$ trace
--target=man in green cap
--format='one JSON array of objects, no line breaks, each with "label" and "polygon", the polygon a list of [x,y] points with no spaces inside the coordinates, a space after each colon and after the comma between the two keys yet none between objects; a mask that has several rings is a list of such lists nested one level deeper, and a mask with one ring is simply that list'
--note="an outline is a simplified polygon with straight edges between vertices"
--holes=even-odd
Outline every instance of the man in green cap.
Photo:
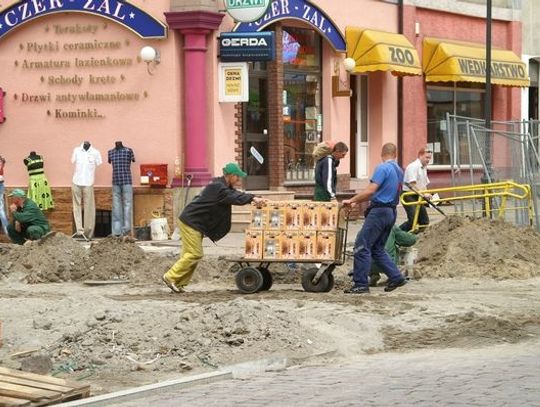
[{"label": "man in green cap", "polygon": [[8,234],[11,241],[22,246],[27,240],[38,240],[49,232],[49,224],[46,218],[34,201],[26,197],[25,191],[21,189],[15,189],[7,196],[11,198],[10,210],[13,218],[13,223],[8,226]]},{"label": "man in green cap", "polygon": [[258,205],[263,204],[265,200],[248,193],[238,191],[234,187],[238,185],[241,179],[247,175],[236,163],[227,163],[223,169],[223,176],[215,178],[185,208],[179,217],[179,223],[182,242],[182,251],[180,259],[163,275],[162,280],[173,292],[178,293],[183,292],[183,288],[189,283],[196,268],[203,255],[202,242],[204,235],[215,242],[221,239],[230,231],[231,223],[232,205],[245,205],[249,203],[253,203]]}]

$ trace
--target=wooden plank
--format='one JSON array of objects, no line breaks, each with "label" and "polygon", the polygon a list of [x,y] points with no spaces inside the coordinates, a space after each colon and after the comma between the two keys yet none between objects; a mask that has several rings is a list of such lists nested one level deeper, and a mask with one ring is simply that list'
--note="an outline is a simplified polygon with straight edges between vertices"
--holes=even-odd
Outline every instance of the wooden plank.
[{"label": "wooden plank", "polygon": [[14,353],[10,355],[10,359],[11,357],[12,359],[28,355],[32,353],[38,352],[41,349],[37,348],[33,348],[35,349],[31,349]]},{"label": "wooden plank", "polygon": [[0,396],[4,396],[25,399],[33,401],[39,401],[45,399],[52,401],[57,400],[61,398],[61,394],[56,392],[40,389],[6,383],[0,383]]},{"label": "wooden plank", "polygon": [[0,407],[21,407],[30,406],[31,402],[28,400],[9,397],[0,396]]},{"label": "wooden plank", "polygon": [[14,384],[47,390],[63,393],[68,393],[74,390],[72,387],[58,385],[20,378],[12,376],[8,376],[0,375],[0,383],[7,383]]},{"label": "wooden plank", "polygon": [[128,280],[87,280],[82,282],[85,285],[92,286],[113,285],[124,284],[128,284],[131,282]]},{"label": "wooden plank", "polygon": [[32,380],[40,382],[47,383],[75,388],[82,388],[87,387],[87,385],[63,379],[50,376],[42,375],[26,372],[9,369],[8,368],[0,367],[0,374],[2,375],[15,377]]}]

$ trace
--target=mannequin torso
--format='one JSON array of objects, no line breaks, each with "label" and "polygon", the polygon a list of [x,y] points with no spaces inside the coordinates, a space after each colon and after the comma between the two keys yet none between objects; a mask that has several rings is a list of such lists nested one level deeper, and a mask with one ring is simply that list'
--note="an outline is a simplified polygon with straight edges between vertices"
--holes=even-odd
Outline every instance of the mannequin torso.
[{"label": "mannequin torso", "polygon": [[113,167],[113,185],[132,185],[132,180],[131,171],[130,167],[132,162],[135,162],[134,154],[132,149],[123,145],[122,141],[115,141],[115,147],[108,152],[108,161]]}]

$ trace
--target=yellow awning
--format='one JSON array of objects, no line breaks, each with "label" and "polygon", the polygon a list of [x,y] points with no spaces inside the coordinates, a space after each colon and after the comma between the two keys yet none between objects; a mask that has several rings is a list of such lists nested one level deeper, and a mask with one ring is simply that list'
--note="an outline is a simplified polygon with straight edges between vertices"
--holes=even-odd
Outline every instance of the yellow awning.
[{"label": "yellow awning", "polygon": [[422,72],[417,51],[404,35],[393,33],[355,27],[346,27],[345,34],[347,46],[347,57],[353,58],[356,62],[356,66],[351,73],[359,73],[377,71],[390,71],[396,75],[422,75]]},{"label": "yellow awning", "polygon": [[[423,69],[426,76],[426,82],[472,82],[485,83],[486,53],[484,44],[444,40],[432,38],[425,38],[423,44]],[[492,49],[491,80],[493,84],[518,87],[528,87],[530,83],[526,65],[516,54],[509,50],[497,49]]]}]

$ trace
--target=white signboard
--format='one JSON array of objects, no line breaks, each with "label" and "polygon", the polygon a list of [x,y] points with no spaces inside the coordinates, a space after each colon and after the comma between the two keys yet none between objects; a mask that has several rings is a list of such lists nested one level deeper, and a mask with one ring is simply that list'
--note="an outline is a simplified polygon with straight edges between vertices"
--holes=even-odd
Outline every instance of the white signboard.
[{"label": "white signboard", "polygon": [[235,63],[219,63],[219,102],[247,102],[249,99],[249,93],[248,66],[247,62],[239,62]]},{"label": "white signboard", "polygon": [[224,0],[225,7],[228,13],[235,21],[244,22],[253,22],[257,20],[263,16],[268,8],[271,0]]}]

